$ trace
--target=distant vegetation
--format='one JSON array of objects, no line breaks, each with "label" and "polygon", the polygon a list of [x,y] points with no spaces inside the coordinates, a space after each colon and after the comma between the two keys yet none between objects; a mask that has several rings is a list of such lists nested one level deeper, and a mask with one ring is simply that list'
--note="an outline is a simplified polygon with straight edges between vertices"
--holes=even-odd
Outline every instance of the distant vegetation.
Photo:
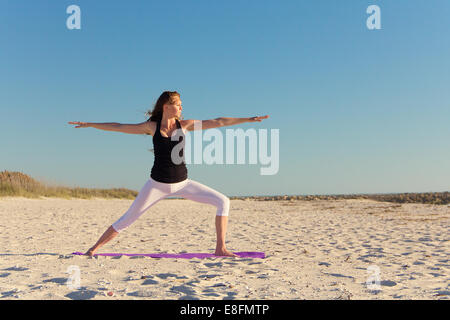
[{"label": "distant vegetation", "polygon": [[[430,192],[426,193],[410,193],[388,194],[361,194],[339,195],[313,195],[269,196],[259,196],[243,197],[249,199],[253,199],[263,201],[282,200],[286,200],[290,201],[297,200],[309,201],[314,200],[331,200],[354,199],[369,199],[377,201],[401,203],[418,203],[442,205],[446,205],[450,203],[450,192]],[[236,198],[244,198],[242,197],[230,197],[230,199]]]},{"label": "distant vegetation", "polygon": [[10,196],[17,197],[37,198],[42,197],[53,197],[70,199],[71,198],[80,198],[84,199],[97,198],[108,198],[133,199],[137,196],[138,192],[123,188],[104,189],[84,188],[80,188],[78,187],[72,188],[60,186],[49,186],[37,181],[29,176],[20,172],[1,171],[0,174],[0,197]]},{"label": "distant vegetation", "polygon": [[[104,189],[82,188],[73,188],[58,186],[48,186],[20,172],[14,172],[4,171],[0,173],[0,197],[5,196],[36,198],[42,197],[73,198],[84,198],[82,199],[100,198],[136,199],[135,198],[139,192],[123,188]],[[410,193],[388,194],[363,194],[341,195],[288,195],[266,196],[233,196],[229,199],[251,199],[263,201],[269,201],[286,200],[290,201],[299,200],[309,201],[314,200],[330,200],[353,199],[369,199],[377,201],[381,201],[401,203],[421,203],[441,205],[445,205],[450,204],[450,192],[430,192],[426,193]]]}]

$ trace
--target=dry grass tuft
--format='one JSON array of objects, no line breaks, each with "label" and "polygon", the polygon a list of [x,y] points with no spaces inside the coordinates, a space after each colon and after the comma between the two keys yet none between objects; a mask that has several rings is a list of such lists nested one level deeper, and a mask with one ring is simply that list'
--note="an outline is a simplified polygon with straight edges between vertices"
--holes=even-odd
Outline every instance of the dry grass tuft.
[{"label": "dry grass tuft", "polygon": [[137,196],[138,192],[123,188],[104,189],[88,188],[80,188],[78,187],[72,188],[61,186],[48,186],[37,181],[24,173],[16,172],[2,171],[0,174],[0,197],[5,196],[33,198],[48,197],[67,198],[65,199],[76,198],[88,199],[93,198],[108,198],[133,199]]}]

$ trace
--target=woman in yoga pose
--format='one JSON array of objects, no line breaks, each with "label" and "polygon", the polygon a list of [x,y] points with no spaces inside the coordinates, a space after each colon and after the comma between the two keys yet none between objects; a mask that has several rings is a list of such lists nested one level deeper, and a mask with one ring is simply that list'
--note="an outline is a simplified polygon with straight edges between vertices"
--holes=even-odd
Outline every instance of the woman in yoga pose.
[{"label": "woman in yoga pose", "polygon": [[[213,205],[217,208],[215,221],[217,238],[215,256],[237,256],[226,249],[225,239],[230,201],[228,197],[213,189],[198,182],[188,179],[183,149],[179,152],[182,162],[177,164],[172,160],[172,149],[184,140],[184,132],[189,131],[227,126],[248,122],[259,122],[269,116],[245,118],[219,118],[208,120],[181,120],[182,105],[179,92],[173,91],[164,91],[158,99],[148,120],[137,124],[69,122],[79,128],[91,127],[103,130],[121,132],[131,134],[145,134],[152,135],[153,139],[155,159],[149,180],[145,184],[130,207],[125,214],[110,226],[99,239],[85,254],[91,256],[102,246],[117,236],[119,232],[130,226],[135,221],[148,209],[159,201],[169,196],[180,197],[199,202]],[[171,136],[176,133],[180,136],[178,141],[172,140]]]}]

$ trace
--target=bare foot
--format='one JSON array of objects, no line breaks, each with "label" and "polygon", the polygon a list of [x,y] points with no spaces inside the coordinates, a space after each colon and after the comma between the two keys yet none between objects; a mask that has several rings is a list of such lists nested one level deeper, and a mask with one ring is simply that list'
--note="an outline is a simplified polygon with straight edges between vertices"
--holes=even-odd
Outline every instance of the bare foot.
[{"label": "bare foot", "polygon": [[93,257],[93,256],[95,252],[96,251],[91,248],[84,254],[88,256]]},{"label": "bare foot", "polygon": [[223,256],[238,257],[237,255],[231,252],[226,249],[216,249],[215,254],[217,256]]}]

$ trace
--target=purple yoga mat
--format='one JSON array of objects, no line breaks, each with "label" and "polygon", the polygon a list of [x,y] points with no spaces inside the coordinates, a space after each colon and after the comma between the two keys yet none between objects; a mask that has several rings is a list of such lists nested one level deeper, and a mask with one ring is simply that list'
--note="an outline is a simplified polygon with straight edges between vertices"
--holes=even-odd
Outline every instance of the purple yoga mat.
[{"label": "purple yoga mat", "polygon": [[[205,258],[220,257],[213,254],[205,253],[190,253],[170,254],[166,253],[156,254],[135,254],[113,253],[102,253],[98,254],[94,254],[94,256],[113,256],[111,257],[118,256],[142,256],[154,258],[183,258],[185,259],[198,258],[202,259]],[[265,258],[265,252],[232,252],[241,258]],[[74,252],[71,254],[80,255],[85,255],[81,252]]]}]

